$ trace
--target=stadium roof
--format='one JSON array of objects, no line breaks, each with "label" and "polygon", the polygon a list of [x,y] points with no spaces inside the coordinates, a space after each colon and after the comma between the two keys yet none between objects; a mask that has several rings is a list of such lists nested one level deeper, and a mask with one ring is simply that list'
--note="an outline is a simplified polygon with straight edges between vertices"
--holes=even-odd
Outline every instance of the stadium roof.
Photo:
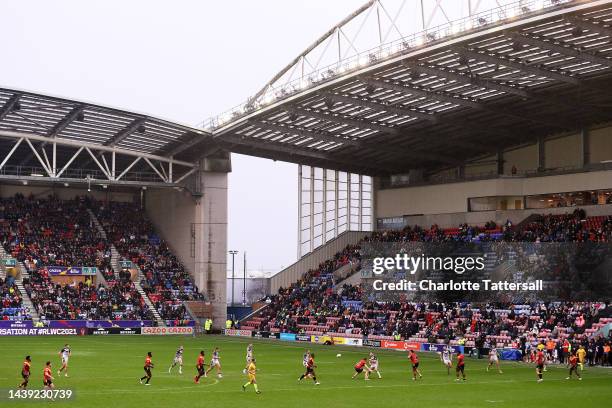
[{"label": "stadium roof", "polygon": [[[461,165],[477,158],[495,154],[501,149],[533,143],[543,136],[580,130],[586,126],[612,121],[612,1],[524,0],[481,12],[470,12],[470,16],[387,42],[381,34],[380,16],[386,14],[395,26],[395,20],[379,1],[371,1],[334,27],[299,56],[246,103],[203,124],[216,142],[235,152],[372,175],[405,173],[417,167],[430,172]],[[347,37],[343,31],[346,26],[373,11],[378,12],[378,46],[342,59],[340,40]],[[337,61],[304,74],[304,68],[313,49],[338,42]]]},{"label": "stadium roof", "polygon": [[[210,134],[203,130],[150,116],[114,108],[19,90],[0,88],[0,179],[67,182],[91,182],[102,181],[109,184],[162,185],[174,185],[192,173],[197,166],[197,161],[206,151],[205,144],[211,141]],[[197,152],[189,148],[196,145],[200,146]]]}]

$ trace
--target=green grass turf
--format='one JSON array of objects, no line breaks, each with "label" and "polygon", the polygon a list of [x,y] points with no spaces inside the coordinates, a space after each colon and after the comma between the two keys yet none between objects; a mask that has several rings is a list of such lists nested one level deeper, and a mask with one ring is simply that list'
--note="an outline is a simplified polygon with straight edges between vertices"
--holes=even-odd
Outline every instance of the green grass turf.
[{"label": "green grass turf", "polygon": [[[252,387],[243,393],[240,386],[247,381],[242,372],[245,362],[245,348],[251,339],[214,336],[198,337],[106,336],[102,337],[1,337],[0,387],[4,394],[19,383],[21,365],[25,354],[31,354],[33,361],[30,388],[40,388],[44,361],[51,360],[56,371],[59,366],[58,352],[66,341],[73,349],[69,378],[56,376],[56,387],[74,389],[76,396],[75,400],[59,402],[9,402],[4,395],[0,399],[0,407],[46,406],[51,404],[64,406],[117,408],[124,407],[197,407],[202,406],[233,407],[355,407],[359,406],[468,407],[607,407],[612,397],[612,369],[588,368],[583,372],[584,381],[566,381],[567,372],[565,368],[550,367],[543,383],[536,383],[533,365],[519,363],[501,362],[504,373],[486,372],[486,360],[466,359],[467,382],[455,383],[453,371],[449,377],[436,354],[420,353],[422,380],[412,381],[407,353],[388,350],[377,350],[383,379],[374,378],[367,382],[362,379],[350,380],[355,362],[370,350],[366,348],[315,345],[306,343],[291,343],[269,340],[253,340],[259,371],[257,378],[262,394],[256,395]],[[214,376],[202,380],[200,385],[194,385],[195,363],[199,349],[205,349],[208,363],[213,346],[220,346],[224,377],[219,380]],[[321,385],[315,386],[311,380],[296,381],[303,370],[301,359],[306,347],[316,352],[317,372]],[[144,358],[147,351],[152,351],[155,367],[151,386],[147,387],[139,384]],[[177,346],[185,345],[185,365],[183,375],[167,372]]]}]

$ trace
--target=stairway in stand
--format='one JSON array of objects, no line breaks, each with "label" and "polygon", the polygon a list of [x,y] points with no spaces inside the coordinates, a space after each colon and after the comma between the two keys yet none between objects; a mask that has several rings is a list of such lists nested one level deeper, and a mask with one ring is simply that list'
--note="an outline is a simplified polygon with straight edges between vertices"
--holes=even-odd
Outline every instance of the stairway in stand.
[{"label": "stairway in stand", "polygon": [[[23,306],[24,306],[29,310],[32,320],[34,324],[40,321],[40,317],[31,300],[23,284],[23,278],[29,278],[29,274],[25,266],[22,262],[17,262],[17,267],[20,272],[17,279],[15,280],[15,284],[20,292],[21,293]],[[10,257],[9,256],[4,249],[0,244],[0,260],[3,260]],[[2,277],[4,280],[6,272],[3,264],[1,270]]]},{"label": "stairway in stand", "polygon": [[[142,287],[140,283],[144,276],[137,264],[133,264],[134,269],[138,272],[136,280],[133,282],[137,291],[142,297],[157,322],[158,326],[166,326],[165,322]],[[109,242],[111,253],[111,265],[116,279],[119,280],[119,273],[121,269],[120,261],[122,257],[112,242]],[[108,241],[107,235],[103,227],[91,209],[87,209],[93,223],[103,238]]]},{"label": "stairway in stand", "polygon": [[152,312],[153,315],[157,322],[158,326],[166,326],[165,321],[161,316],[148,296],[142,287],[141,283],[140,283],[144,276],[138,265],[134,264],[133,263],[133,267],[138,271],[137,279],[134,281],[135,287],[138,292],[143,298],[146,304]]}]

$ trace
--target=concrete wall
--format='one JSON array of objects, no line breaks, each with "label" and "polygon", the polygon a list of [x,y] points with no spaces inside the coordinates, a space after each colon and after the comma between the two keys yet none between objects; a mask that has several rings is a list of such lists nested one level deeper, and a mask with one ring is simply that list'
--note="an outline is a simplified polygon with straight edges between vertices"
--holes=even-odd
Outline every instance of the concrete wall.
[{"label": "concrete wall", "polygon": [[591,129],[589,137],[590,141],[589,145],[590,153],[590,159],[591,163],[597,163],[608,160],[612,160],[612,127],[608,127],[600,129],[592,130]]},{"label": "concrete wall", "polygon": [[317,268],[320,263],[332,258],[338,252],[350,244],[356,244],[370,232],[346,231],[341,234],[337,237],[303,257],[295,263],[274,275],[270,279],[270,294],[277,294],[280,287],[286,287],[296,281],[306,272],[311,269]]},{"label": "concrete wall", "polygon": [[515,166],[518,172],[533,171],[537,170],[538,166],[538,148],[536,144],[504,152],[504,175],[511,175],[512,167]]},{"label": "concrete wall", "polygon": [[379,190],[375,190],[376,210],[376,218],[393,217],[405,215],[436,214],[447,214],[468,212],[468,198],[473,197],[506,196],[522,196],[549,193],[556,193],[605,189],[612,188],[612,171],[598,171],[581,173],[541,177],[512,177],[468,182]]},{"label": "concrete wall", "polygon": [[545,143],[545,167],[551,169],[562,167],[580,167],[582,163],[582,141],[580,134],[572,135],[560,138],[548,140]]},{"label": "concrete wall", "polygon": [[181,261],[187,270],[192,274],[195,272],[195,255],[191,252],[192,244],[191,231],[192,225],[195,221],[197,201],[189,192],[166,188],[148,189],[145,195],[145,204],[146,212],[160,234],[168,243],[173,252]]}]

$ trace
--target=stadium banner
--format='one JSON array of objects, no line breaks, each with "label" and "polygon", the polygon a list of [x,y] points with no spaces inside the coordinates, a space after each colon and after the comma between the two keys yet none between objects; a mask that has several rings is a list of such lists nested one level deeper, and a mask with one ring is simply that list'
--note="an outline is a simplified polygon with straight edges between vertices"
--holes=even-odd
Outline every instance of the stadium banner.
[{"label": "stadium banner", "polygon": [[382,343],[382,348],[400,350],[420,350],[420,344],[415,342],[397,341],[393,341],[383,340]]},{"label": "stadium banner", "polygon": [[279,333],[272,333],[268,331],[256,331],[251,335],[256,338],[273,338],[277,339],[281,336],[280,335]]},{"label": "stadium banner", "polygon": [[182,326],[191,326],[195,328],[196,324],[195,320],[166,320],[165,322],[167,326],[173,326],[177,327]]},{"label": "stadium banner", "polygon": [[296,341],[309,342],[311,341],[311,336],[309,335],[305,335],[300,334],[296,335]]},{"label": "stadium banner", "polygon": [[92,335],[137,335],[141,334],[141,328],[130,328],[113,327],[109,328],[87,328],[87,334]]},{"label": "stadium banner", "polygon": [[361,347],[363,344],[363,339],[359,338],[344,338],[344,344],[346,345],[357,346]]},{"label": "stadium banner", "polygon": [[372,347],[376,347],[378,348],[382,346],[382,344],[380,340],[377,340],[363,339],[362,344],[363,346]]},{"label": "stadium banner", "polygon": [[113,327],[134,328],[139,328],[145,326],[152,326],[152,321],[148,320],[73,320],[52,320],[48,322],[48,327],[55,328],[96,328],[100,327],[107,328]]},{"label": "stadium banner", "polygon": [[224,333],[226,336],[243,337],[252,337],[253,333],[254,332],[250,330],[232,329],[224,329]]},{"label": "stadium banner", "polygon": [[30,320],[0,320],[0,328],[7,328],[26,329],[33,328],[33,322]]},{"label": "stadium banner", "polygon": [[190,326],[180,327],[176,326],[168,327],[153,327],[147,326],[142,328],[140,332],[143,335],[194,335],[194,328]]},{"label": "stadium banner", "polygon": [[129,269],[133,268],[133,264],[132,261],[126,260],[122,260],[118,262],[120,263],[119,264],[122,269]]},{"label": "stadium banner", "polygon": [[280,333],[280,340],[285,341],[296,341],[296,335],[292,333]]},{"label": "stadium banner", "polygon": [[5,267],[15,267],[17,263],[16,259],[14,258],[10,258],[10,257],[2,260],[2,264],[3,263]]},{"label": "stadium banner", "polygon": [[309,340],[313,343],[322,344],[347,345],[360,346],[362,345],[362,339],[349,338],[338,336],[320,335],[322,336],[315,335],[311,335]]},{"label": "stadium banner", "polygon": [[82,334],[77,329],[71,328],[58,329],[50,328],[44,327],[46,328],[0,328],[0,336],[70,336]]},{"label": "stadium banner", "polygon": [[[444,351],[444,350],[449,346],[445,344],[423,343],[422,342],[420,350],[426,352],[436,352],[440,353]],[[464,346],[456,345],[452,346],[450,346],[454,354],[455,353],[464,352]]]},{"label": "stadium banner", "polygon": [[55,266],[49,266],[46,268],[50,276],[96,276],[98,269],[97,267],[77,267]]},{"label": "stadium banner", "polygon": [[520,361],[522,360],[522,355],[520,351],[515,349],[503,349],[500,354],[500,358],[503,360]]}]

